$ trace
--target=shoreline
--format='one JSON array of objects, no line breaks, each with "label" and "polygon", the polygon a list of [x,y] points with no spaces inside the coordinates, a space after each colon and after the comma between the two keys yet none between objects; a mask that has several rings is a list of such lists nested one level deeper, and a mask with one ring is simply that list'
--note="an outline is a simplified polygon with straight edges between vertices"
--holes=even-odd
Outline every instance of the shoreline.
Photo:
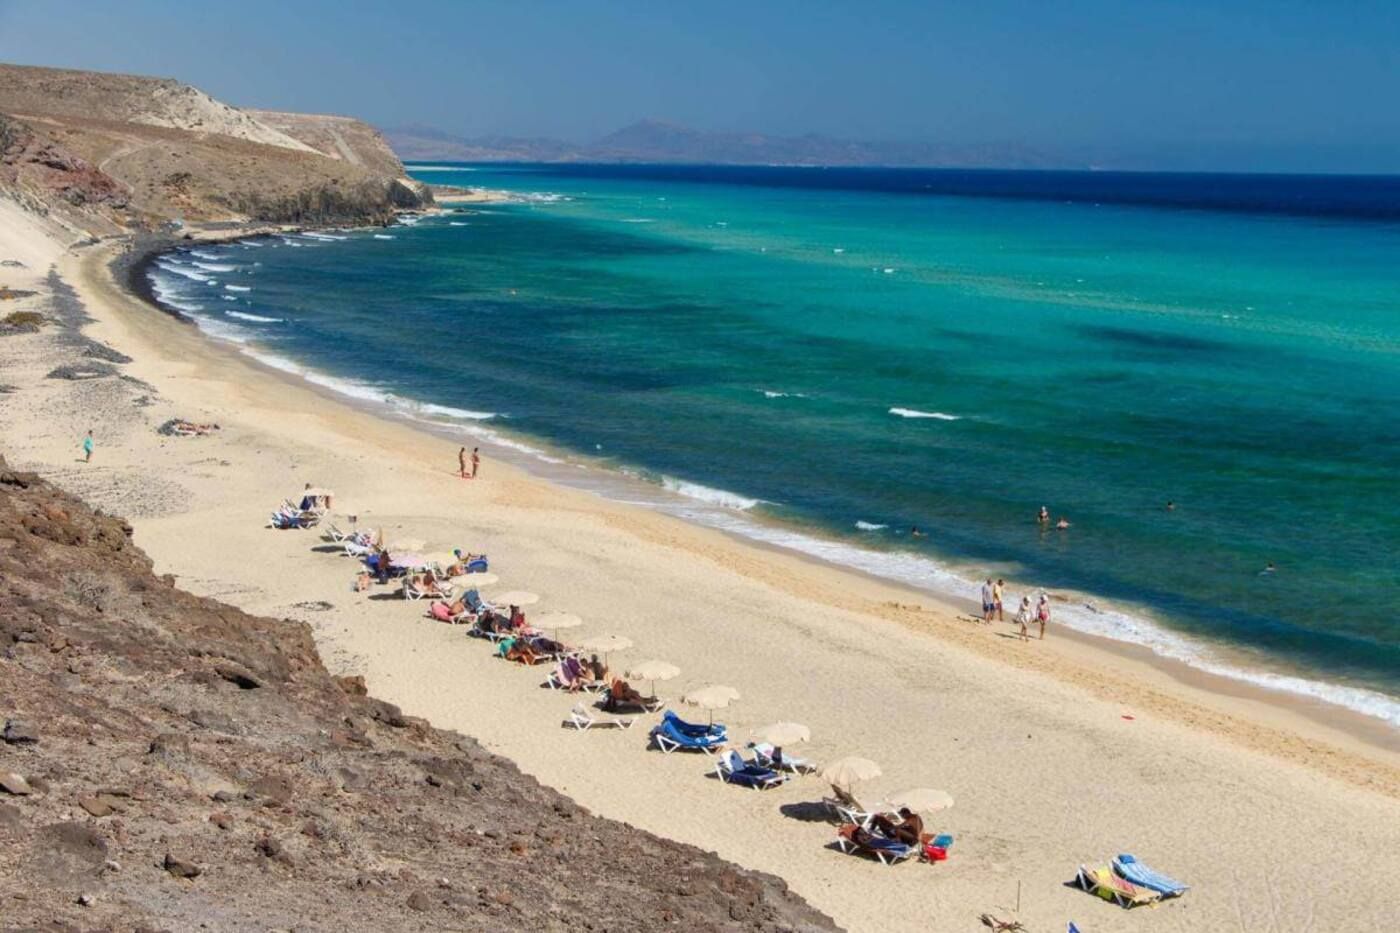
[{"label": "shoreline", "polygon": [[[125,507],[141,546],[184,587],[266,614],[309,620],[330,669],[364,675],[373,693],[439,725],[464,731],[591,809],[784,877],[812,903],[852,929],[870,929],[879,902],[885,929],[971,928],[978,912],[1009,904],[1021,880],[1028,894],[1021,918],[1034,928],[1063,928],[1066,916],[1099,930],[1168,930],[1185,921],[1225,929],[1239,917],[1315,916],[1324,928],[1387,929],[1383,905],[1325,895],[1360,870],[1389,872],[1400,860],[1400,765],[1395,755],[1268,704],[1213,694],[1068,638],[1053,638],[1026,651],[980,626],[959,622],[960,607],[653,512],[541,480],[492,457],[480,481],[460,481],[446,440],[250,360],[147,306],[111,277],[104,245],[60,259],[59,271],[84,301],[93,335],[135,358],[129,374],[157,387],[157,401],[106,422],[92,468],[72,465],[73,432],[94,408],[79,402],[95,383],[60,385],[33,376],[4,415],[6,434],[25,459],[102,507]],[[592,634],[613,630],[639,643],[630,661],[653,655],[680,663],[684,674],[663,695],[709,678],[739,687],[744,700],[720,714],[737,738],[764,722],[790,717],[813,726],[812,758],[864,753],[883,763],[886,776],[860,795],[872,801],[902,785],[929,784],[952,791],[959,804],[936,822],[959,839],[949,864],[889,870],[830,852],[831,827],[801,816],[826,789],[811,777],[760,795],[703,779],[708,761],[642,752],[646,729],[562,732],[558,724],[576,698],[537,687],[545,674],[498,662],[460,630],[423,620],[421,604],[347,592],[352,566],[313,534],[259,528],[278,499],[311,479],[338,488],[337,507],[400,533],[486,548],[505,586],[541,592],[545,608],[579,612]],[[1131,916],[1062,886],[1075,863],[1131,850],[1198,884],[1186,903]],[[186,440],[160,438],[150,428],[171,413],[224,424],[216,436]],[[1299,837],[1317,839],[1317,859],[1282,861],[1276,855]],[[1227,864],[1235,884],[1209,884]],[[326,613],[300,608],[317,599],[335,607]]]},{"label": "shoreline", "polygon": [[[773,516],[714,505],[644,480],[622,465],[603,463],[586,452],[559,447],[547,438],[515,434],[495,418],[448,423],[420,417],[405,408],[426,403],[401,396],[404,405],[358,397],[308,375],[319,372],[295,359],[280,357],[288,366],[271,363],[266,354],[200,329],[200,335],[212,346],[277,379],[288,381],[375,418],[387,418],[459,444],[465,434],[498,457],[540,480],[590,492],[610,501],[648,508],[696,526],[718,531],[738,545],[791,556],[823,571],[851,574],[898,591],[911,601],[932,601],[942,610],[973,621],[977,608],[972,598],[826,558],[794,546],[737,530],[735,524],[748,523],[787,538],[875,555],[886,553],[817,529],[792,526]],[[1332,734],[1338,733],[1387,754],[1400,754],[1400,728],[1386,719],[1316,695],[1327,689],[1354,689],[1396,702],[1381,693],[1252,662],[1233,646],[1182,635],[1155,619],[1150,607],[1118,604],[1080,591],[1058,589],[1049,591],[1059,613],[1086,609],[1127,616],[1186,644],[1202,651],[1193,661],[1165,654],[1147,643],[1091,632],[1060,621],[1052,622],[1053,635],[1095,652],[1097,665],[1130,662],[1193,691],[1245,701],[1269,711],[1268,718],[1277,723],[1277,713],[1301,717]],[[157,311],[199,328],[197,318],[162,304],[145,273],[160,255],[199,245],[227,244],[254,237],[297,232],[286,227],[189,240],[171,239],[152,242],[123,270],[128,292]],[[899,556],[936,566],[941,572],[957,576],[960,567],[937,555],[895,551]],[[1266,686],[1255,678],[1293,678],[1314,692]],[[1010,630],[1010,623],[992,623],[998,635]],[[1013,579],[1012,587],[1042,589]],[[966,581],[967,593],[975,591],[977,581]],[[324,375],[325,380],[341,381],[341,377]],[[490,198],[496,192],[475,191]]]}]

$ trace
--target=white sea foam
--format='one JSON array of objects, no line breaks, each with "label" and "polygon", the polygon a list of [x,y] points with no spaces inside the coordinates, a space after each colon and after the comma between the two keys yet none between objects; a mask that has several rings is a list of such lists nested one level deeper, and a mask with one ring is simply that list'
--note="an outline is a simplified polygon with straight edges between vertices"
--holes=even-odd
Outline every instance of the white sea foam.
[{"label": "white sea foam", "polygon": [[762,500],[743,496],[729,491],[713,488],[668,476],[662,476],[662,484],[665,489],[683,496],[727,509],[743,511],[751,509],[760,504]]},{"label": "white sea foam", "polygon": [[392,240],[396,238],[394,235],[384,234],[373,234],[373,239],[384,240]]},{"label": "white sea foam", "polygon": [[855,521],[855,527],[862,531],[876,531],[888,528],[887,524],[872,523],[861,520]]},{"label": "white sea foam", "polygon": [[249,351],[249,355],[265,365],[297,376],[307,381],[340,394],[363,401],[386,403],[391,396],[382,386],[367,382],[333,376],[305,367],[294,361],[281,356],[259,351]]},{"label": "white sea foam", "polygon": [[465,222],[453,221],[449,221],[448,224],[449,226],[458,227],[462,227],[470,225],[469,223]]},{"label": "white sea foam", "polygon": [[912,419],[932,419],[946,421],[954,421],[961,420],[961,416],[935,411],[926,411],[897,407],[889,408],[889,414]]},{"label": "white sea foam", "polygon": [[223,295],[220,296],[222,300],[232,302],[236,302],[240,300],[240,299],[233,295]]},{"label": "white sea foam", "polygon": [[797,392],[785,392],[770,390],[759,390],[767,398],[808,398],[808,394]]},{"label": "white sea foam", "polygon": [[242,345],[246,345],[252,339],[252,334],[244,328],[236,324],[208,315],[199,314],[190,316],[198,328],[214,338]]},{"label": "white sea foam", "polygon": [[244,293],[252,291],[252,288],[247,286],[241,286],[230,284],[225,284],[224,287],[227,291]]},{"label": "white sea foam", "polygon": [[647,224],[654,223],[656,220],[649,218],[625,218],[620,221],[624,223],[635,224]]},{"label": "white sea foam", "polygon": [[189,255],[212,262],[221,262],[228,257],[218,253],[213,253],[196,249],[191,249],[187,251]]},{"label": "white sea foam", "polygon": [[885,274],[892,274],[897,270],[892,267],[884,267],[881,271]]},{"label": "white sea foam", "polygon": [[346,240],[350,237],[334,235],[322,232],[318,232],[306,231],[301,234],[303,237],[315,240],[332,242]]},{"label": "white sea foam", "polygon": [[565,461],[547,454],[541,449],[505,436],[496,431],[481,426],[473,425],[467,429],[468,433],[484,440],[496,446],[511,449],[528,455],[543,462],[554,464],[561,464]]},{"label": "white sea foam", "polygon": [[214,272],[230,272],[235,270],[236,266],[229,264],[201,262],[196,261],[191,264],[197,268],[205,271]]},{"label": "white sea foam", "polygon": [[156,265],[167,272],[195,281],[203,283],[208,283],[212,281],[210,277],[185,265],[171,261],[157,261]]},{"label": "white sea foam", "polygon": [[237,241],[238,245],[254,248],[262,248],[265,244],[257,239],[246,239]]},{"label": "white sea foam", "polygon": [[394,402],[414,411],[420,412],[427,415],[436,415],[454,419],[471,420],[477,421],[492,419],[498,417],[496,413],[469,410],[430,403],[421,403],[395,398]]},{"label": "white sea foam", "polygon": [[836,247],[831,250],[835,254],[842,254],[845,252],[845,248]]},{"label": "white sea foam", "polygon": [[243,320],[259,323],[280,323],[284,320],[280,318],[263,316],[234,310],[228,310],[224,312],[228,316]]}]

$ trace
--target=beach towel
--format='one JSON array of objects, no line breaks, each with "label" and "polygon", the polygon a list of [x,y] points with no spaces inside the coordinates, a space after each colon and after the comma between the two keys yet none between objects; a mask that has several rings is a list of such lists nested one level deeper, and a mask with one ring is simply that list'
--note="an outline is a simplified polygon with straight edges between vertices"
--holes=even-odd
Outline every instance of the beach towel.
[{"label": "beach towel", "polygon": [[1125,880],[1168,897],[1178,896],[1188,890],[1189,886],[1152,869],[1137,860],[1131,854],[1120,854],[1112,863],[1113,870]]}]

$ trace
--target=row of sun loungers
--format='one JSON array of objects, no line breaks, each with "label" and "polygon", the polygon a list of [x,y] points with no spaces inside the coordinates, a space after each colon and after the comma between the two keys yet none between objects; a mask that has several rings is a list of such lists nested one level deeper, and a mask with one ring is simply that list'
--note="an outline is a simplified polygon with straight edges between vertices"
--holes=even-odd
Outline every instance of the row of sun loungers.
[{"label": "row of sun loungers", "polygon": [[[497,609],[472,588],[463,593],[461,611],[454,615],[449,607],[455,587],[445,579],[424,580],[421,574],[406,575],[401,591],[407,599],[437,598],[428,615],[441,621],[473,623],[467,634],[493,642],[497,655],[509,657],[513,646],[522,641],[531,646],[533,659],[557,662],[544,685],[553,690],[583,690],[598,695],[605,713],[577,701],[564,724],[580,731],[601,728],[632,729],[638,715],[613,715],[620,712],[655,713],[666,705],[656,697],[645,697],[623,684],[624,694],[615,695],[615,686],[587,676],[579,657],[534,631],[523,628],[500,632],[487,621]],[[750,743],[751,760],[730,746],[725,725],[691,723],[667,709],[649,734],[649,742],[665,754],[689,750],[713,757],[714,774],[721,782],[760,791],[779,787],[796,776],[817,771],[815,763],[787,755],[767,743]],[[833,796],[824,800],[840,824],[835,845],[844,853],[873,859],[886,866],[921,857],[942,860],[953,837],[921,834],[917,843],[884,835],[888,823],[875,820],[880,811],[865,806],[849,792],[833,786]],[[1142,864],[1130,855],[1120,855],[1109,865],[1080,865],[1075,882],[1084,890],[1126,908],[1183,894],[1187,886]],[[346,532],[329,523],[324,537],[344,547],[346,555],[365,560],[386,558],[368,532]],[[299,509],[288,501],[272,516],[273,527],[313,527],[321,520],[319,511]]]}]

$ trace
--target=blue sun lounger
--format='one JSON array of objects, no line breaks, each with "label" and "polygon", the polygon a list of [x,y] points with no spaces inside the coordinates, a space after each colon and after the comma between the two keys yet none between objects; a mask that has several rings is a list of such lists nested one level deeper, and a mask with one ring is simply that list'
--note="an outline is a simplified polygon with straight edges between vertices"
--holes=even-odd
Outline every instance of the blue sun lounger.
[{"label": "blue sun lounger", "polygon": [[837,845],[843,853],[876,858],[883,865],[892,865],[918,855],[919,847],[890,839],[866,830],[855,824],[845,824],[838,830]]},{"label": "blue sun lounger", "polygon": [[650,735],[651,739],[666,754],[676,750],[697,750],[709,754],[716,748],[721,746],[728,740],[722,726],[716,727],[721,731],[698,734],[682,730],[679,726],[690,726],[668,712],[660,724],[653,728]]},{"label": "blue sun lounger", "polygon": [[672,724],[678,732],[688,735],[698,737],[717,736],[721,738],[727,738],[726,727],[722,724],[715,724],[703,725],[689,722],[682,719],[672,711],[667,711],[664,715],[663,720]]},{"label": "blue sun lounger", "polygon": [[760,790],[778,786],[786,781],[786,776],[773,770],[745,760],[734,749],[720,755],[716,762],[716,774],[723,781]]},{"label": "blue sun lounger", "polygon": [[1120,854],[1112,863],[1113,870],[1125,880],[1140,887],[1157,892],[1166,897],[1178,896],[1188,890],[1188,886],[1150,868],[1128,854]]}]

